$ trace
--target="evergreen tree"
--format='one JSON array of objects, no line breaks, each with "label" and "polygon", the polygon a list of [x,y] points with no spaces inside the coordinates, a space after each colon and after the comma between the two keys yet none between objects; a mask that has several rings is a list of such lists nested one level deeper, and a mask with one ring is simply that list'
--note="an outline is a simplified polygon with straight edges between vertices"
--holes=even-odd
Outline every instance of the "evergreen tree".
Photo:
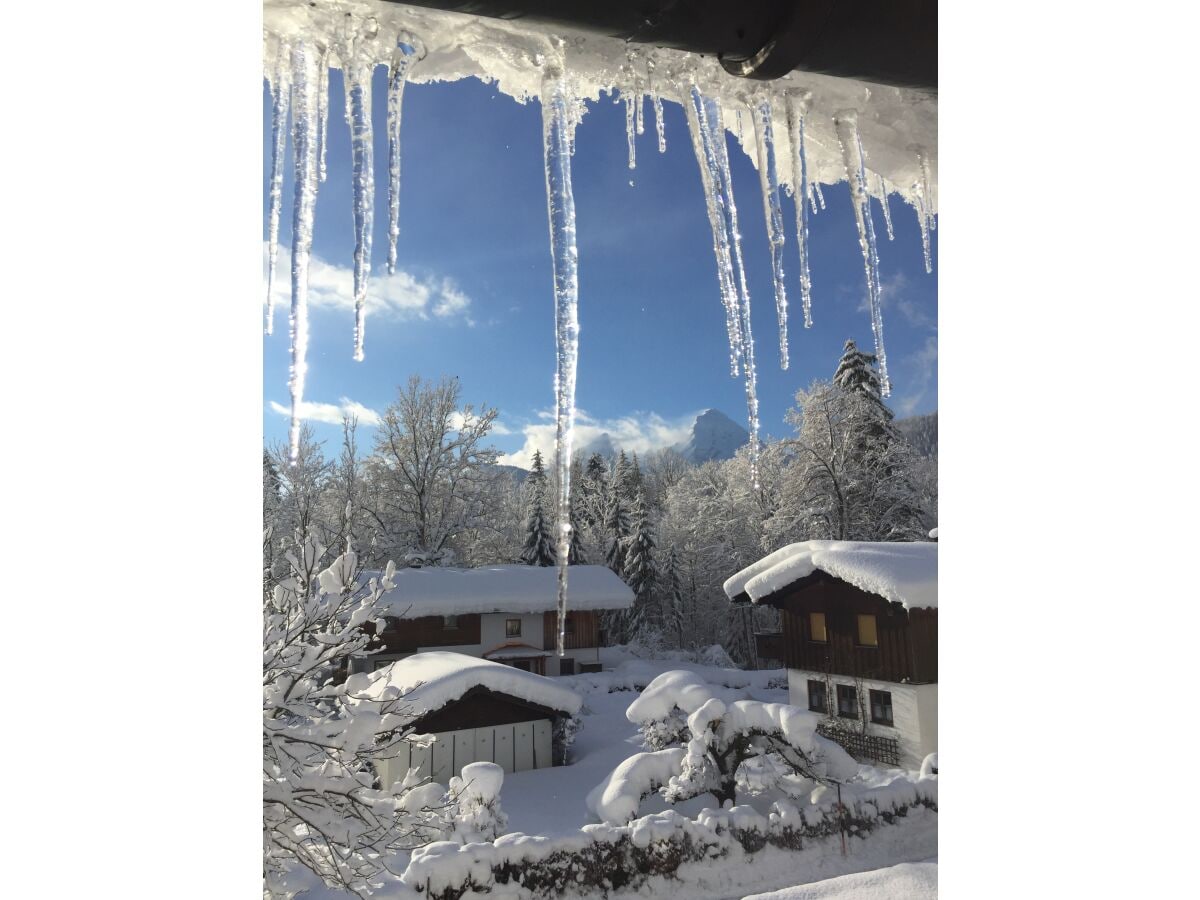
[{"label": "evergreen tree", "polygon": [[521,562],[533,566],[553,566],[556,561],[556,552],[550,524],[547,520],[545,511],[546,477],[540,451],[535,451],[532,470],[526,481],[525,487],[527,500],[525,528],[525,539],[520,558]]},{"label": "evergreen tree", "polygon": [[608,509],[610,489],[607,464],[599,453],[595,453],[589,458],[579,483],[579,505],[580,523],[590,531],[598,532],[603,529]]},{"label": "evergreen tree", "polygon": [[622,449],[614,466],[612,482],[612,493],[620,497],[626,509],[631,508],[635,495],[633,467],[625,453]]},{"label": "evergreen tree", "polygon": [[681,649],[684,644],[684,592],[679,557],[676,547],[673,542],[669,548],[660,579],[659,590],[664,622],[664,629],[676,641]]},{"label": "evergreen tree", "polygon": [[612,495],[604,525],[607,542],[607,550],[605,556],[605,564],[616,573],[623,576],[625,569],[625,550],[630,529],[628,516],[620,494],[614,490]]},{"label": "evergreen tree", "polygon": [[624,579],[635,594],[635,604],[632,609],[627,630],[630,636],[638,635],[644,628],[661,626],[661,619],[653,605],[653,595],[656,576],[654,557],[655,545],[652,526],[646,511],[644,497],[639,493],[635,498],[633,510],[633,522],[625,556]]},{"label": "evergreen tree", "polygon": [[847,340],[832,382],[846,392],[860,395],[872,403],[884,426],[892,421],[894,413],[882,401],[880,380],[875,370],[877,356],[860,351],[853,340]]},{"label": "evergreen tree", "polygon": [[568,556],[568,565],[587,565],[587,555],[584,544],[580,520],[576,505],[572,504],[570,516],[571,528],[571,537]]}]

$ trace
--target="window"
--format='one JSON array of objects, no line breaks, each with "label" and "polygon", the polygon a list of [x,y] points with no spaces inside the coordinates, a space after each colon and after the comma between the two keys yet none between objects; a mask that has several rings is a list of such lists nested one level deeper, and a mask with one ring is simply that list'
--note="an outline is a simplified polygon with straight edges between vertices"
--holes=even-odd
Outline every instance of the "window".
[{"label": "window", "polygon": [[863,647],[878,647],[878,638],[876,618],[874,615],[857,615],[857,645]]},{"label": "window", "polygon": [[521,619],[506,619],[506,637],[517,637],[521,636]]},{"label": "window", "polygon": [[886,691],[870,690],[869,694],[871,710],[871,721],[876,724],[893,726],[893,716],[891,694]]},{"label": "window", "polygon": [[838,717],[853,718],[857,719],[859,716],[857,696],[857,691],[854,686],[844,685],[837,685]]},{"label": "window", "polygon": [[810,634],[810,640],[814,642],[827,642],[828,638],[827,634],[825,614],[820,612],[812,612],[809,614]]},{"label": "window", "polygon": [[443,617],[443,629],[450,630],[458,629],[458,617],[455,615],[447,615]]},{"label": "window", "polygon": [[826,690],[826,684],[822,681],[808,680],[808,707],[810,711],[818,712],[824,714],[828,714],[828,708]]},{"label": "window", "polygon": [[573,614],[568,613],[565,623],[564,629],[565,635],[572,636],[575,632],[575,619]]},{"label": "window", "polygon": [[560,659],[559,670],[559,675],[571,675],[575,674],[575,660],[570,657],[564,657]]}]

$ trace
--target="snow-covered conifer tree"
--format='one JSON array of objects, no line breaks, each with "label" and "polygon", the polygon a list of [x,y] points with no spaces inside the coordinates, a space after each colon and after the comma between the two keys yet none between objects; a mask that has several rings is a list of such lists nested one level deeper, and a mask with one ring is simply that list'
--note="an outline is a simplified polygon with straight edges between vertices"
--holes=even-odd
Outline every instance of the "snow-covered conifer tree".
[{"label": "snow-covered conifer tree", "polygon": [[624,579],[635,594],[635,603],[628,616],[626,630],[630,638],[640,636],[645,628],[661,628],[661,615],[654,605],[654,589],[656,577],[656,569],[654,557],[655,545],[653,530],[646,510],[644,496],[639,492],[635,497],[633,509],[631,530],[627,545],[624,566]]},{"label": "snow-covered conifer tree", "polygon": [[525,540],[519,560],[530,566],[553,566],[556,561],[556,551],[551,525],[546,516],[546,488],[547,480],[540,452],[535,450],[532,470],[525,483],[526,503]]},{"label": "snow-covered conifer tree", "polygon": [[660,602],[662,606],[664,631],[681,649],[684,645],[684,626],[685,618],[683,585],[679,557],[675,544],[670,544],[659,582]]}]

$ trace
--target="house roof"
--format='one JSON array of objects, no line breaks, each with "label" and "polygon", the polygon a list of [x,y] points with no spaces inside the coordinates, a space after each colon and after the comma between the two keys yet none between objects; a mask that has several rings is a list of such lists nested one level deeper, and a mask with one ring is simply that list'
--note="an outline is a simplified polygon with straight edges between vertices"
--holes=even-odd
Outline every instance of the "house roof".
[{"label": "house roof", "polygon": [[579,695],[555,680],[488,660],[447,651],[417,653],[376,671],[351,676],[346,685],[350,694],[374,700],[384,700],[402,697],[407,711],[414,719],[423,717],[459,699],[475,688],[482,688],[567,714],[577,713],[582,703]]},{"label": "house roof", "polygon": [[808,541],[788,545],[740,571],[724,583],[724,591],[731,600],[744,593],[756,603],[790,585],[819,571],[909,608],[937,607],[937,542],[884,542]]},{"label": "house roof", "polygon": [[[517,614],[550,612],[557,608],[557,568],[520,565],[497,565],[467,569],[433,567],[396,570],[393,580],[395,587],[383,595],[380,602],[383,615],[409,619],[438,615],[461,615],[500,612]],[[603,565],[573,565],[568,568],[568,608],[574,611],[625,609],[634,605],[634,594],[617,575]],[[363,582],[381,573],[363,572]]]}]

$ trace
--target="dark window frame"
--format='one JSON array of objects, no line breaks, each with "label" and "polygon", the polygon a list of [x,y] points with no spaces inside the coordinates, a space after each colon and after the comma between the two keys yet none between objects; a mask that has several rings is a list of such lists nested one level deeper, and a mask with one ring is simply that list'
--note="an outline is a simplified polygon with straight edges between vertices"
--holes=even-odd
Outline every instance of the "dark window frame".
[{"label": "dark window frame", "polygon": [[[894,713],[891,695],[889,691],[869,689],[869,698],[871,717],[871,723],[894,727]],[[886,718],[881,715],[877,718],[876,711],[876,696],[887,699],[880,702],[880,709],[886,711]]]},{"label": "dark window frame", "polygon": [[443,630],[459,630],[460,626],[458,621],[459,617],[456,615],[444,615],[442,625]]},{"label": "dark window frame", "polygon": [[[860,719],[860,713],[858,703],[857,690],[856,686],[839,684],[836,686],[837,704],[837,714],[839,718],[856,719]],[[849,712],[844,711],[844,699],[853,711]]]},{"label": "dark window frame", "polygon": [[[808,614],[808,633],[810,642],[820,644],[829,644],[829,638],[828,617],[824,611],[810,611]],[[813,626],[813,618],[818,615],[821,616],[824,626],[825,638],[816,638]]]},{"label": "dark window frame", "polygon": [[[507,618],[505,624],[506,638],[518,637],[522,637],[522,620],[519,618]],[[516,630],[514,631],[512,627],[515,622]]]},{"label": "dark window frame", "polygon": [[[823,681],[810,679],[807,681],[808,691],[808,707],[810,711],[816,712],[827,715],[829,711],[827,684]],[[820,698],[820,705],[814,705],[814,691],[819,692]]]},{"label": "dark window frame", "polygon": [[[560,675],[572,675],[576,674],[576,670],[575,659],[572,657],[561,657],[559,664],[560,667],[559,672]],[[568,668],[570,671],[564,671],[564,667]]]}]

